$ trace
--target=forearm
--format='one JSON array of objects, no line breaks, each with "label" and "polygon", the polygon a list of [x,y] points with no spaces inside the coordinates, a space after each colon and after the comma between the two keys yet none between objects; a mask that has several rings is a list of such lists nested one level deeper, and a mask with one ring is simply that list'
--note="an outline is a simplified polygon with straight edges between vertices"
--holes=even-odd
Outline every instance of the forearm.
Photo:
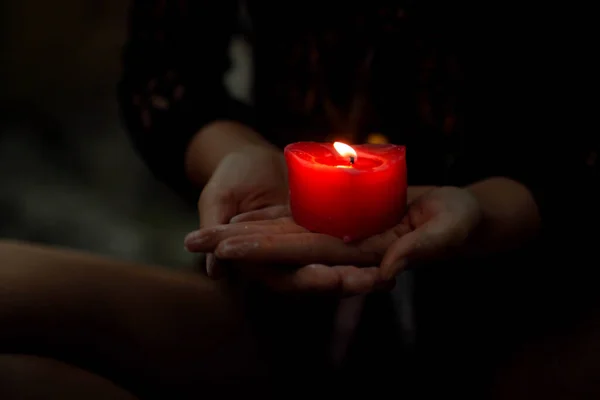
[{"label": "forearm", "polygon": [[149,377],[161,376],[164,384],[192,372],[205,380],[212,375],[234,379],[260,369],[252,353],[253,343],[248,339],[246,326],[232,293],[224,287],[194,275],[177,274],[164,268],[150,267],[115,261],[81,253],[0,241],[0,342],[0,354],[34,354],[64,361],[105,376],[129,389],[142,381],[150,388]]},{"label": "forearm", "polygon": [[255,131],[247,126],[237,122],[229,121],[215,121],[203,127],[190,141],[186,151],[185,158],[186,173],[191,182],[197,185],[203,185],[210,177],[222,159],[232,152],[241,151],[246,147],[251,146],[263,146],[267,148],[275,150],[275,147]]},{"label": "forearm", "polygon": [[541,219],[537,205],[529,189],[516,181],[501,177],[495,177],[481,181],[466,187],[476,198],[480,205],[482,213],[482,219],[478,229],[469,244],[467,252],[476,255],[515,249],[525,244],[535,237],[540,228]]}]

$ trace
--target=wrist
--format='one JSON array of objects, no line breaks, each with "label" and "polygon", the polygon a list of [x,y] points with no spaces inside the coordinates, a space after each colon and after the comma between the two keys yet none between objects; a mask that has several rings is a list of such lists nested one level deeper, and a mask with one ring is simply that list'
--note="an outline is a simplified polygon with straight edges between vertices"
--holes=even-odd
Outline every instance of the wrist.
[{"label": "wrist", "polygon": [[268,142],[259,134],[249,127],[237,122],[231,121],[215,121],[206,125],[196,133],[189,143],[185,155],[185,166],[188,177],[194,184],[203,185],[211,176],[221,161],[228,155],[234,152],[239,152],[244,151],[249,148],[261,148],[271,151],[275,151],[275,147]]},{"label": "wrist", "polygon": [[464,189],[471,194],[476,204],[478,216],[475,220],[476,222],[473,226],[468,235],[462,249],[461,254],[467,258],[484,256],[492,251],[490,248],[490,243],[493,243],[494,221],[487,212],[485,212],[480,200],[467,188]]},{"label": "wrist", "polygon": [[468,186],[464,188],[471,193],[477,201],[480,212],[480,221],[473,233],[469,245],[470,253],[479,254],[486,254],[511,250],[522,246],[536,236],[539,228],[540,219],[536,204],[529,190],[519,182],[504,177],[493,177]]}]

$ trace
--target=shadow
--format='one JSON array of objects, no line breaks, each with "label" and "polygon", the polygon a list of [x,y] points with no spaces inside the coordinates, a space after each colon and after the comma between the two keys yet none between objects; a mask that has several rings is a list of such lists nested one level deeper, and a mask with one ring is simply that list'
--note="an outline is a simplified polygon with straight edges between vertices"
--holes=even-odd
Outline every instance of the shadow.
[{"label": "shadow", "polygon": [[0,144],[15,131],[29,135],[30,137],[23,138],[37,158],[34,162],[46,165],[50,164],[59,169],[66,171],[80,178],[84,177],[85,164],[83,159],[72,145],[65,128],[55,116],[39,109],[32,101],[21,99],[14,99],[0,102]]}]

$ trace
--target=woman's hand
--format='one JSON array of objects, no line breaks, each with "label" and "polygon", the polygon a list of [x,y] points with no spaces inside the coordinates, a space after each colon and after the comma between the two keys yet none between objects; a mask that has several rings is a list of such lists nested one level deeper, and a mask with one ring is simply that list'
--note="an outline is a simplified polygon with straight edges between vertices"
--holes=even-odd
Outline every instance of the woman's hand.
[{"label": "woman's hand", "polygon": [[[273,207],[240,215],[230,224],[192,232],[186,239],[186,246],[190,251],[213,251],[218,259],[243,261],[253,265],[257,263],[274,266],[244,271],[278,290],[308,290],[354,294],[368,292],[378,288],[393,286],[395,276],[404,269],[417,263],[441,258],[463,249],[472,243],[472,237],[481,220],[481,213],[478,201],[468,190],[454,187],[444,187],[429,191],[410,204],[407,213],[399,225],[385,232],[358,243],[349,244],[331,236],[309,232],[293,222],[285,207]],[[294,269],[275,267],[281,265],[292,265]]]},{"label": "woman's hand", "polygon": [[273,149],[260,146],[248,146],[244,150],[231,153],[221,161],[202,192],[198,204],[198,209],[200,216],[200,222],[202,227],[228,223],[236,215],[271,206],[287,204],[288,195],[287,178],[287,172],[284,158],[282,153]]},{"label": "woman's hand", "polygon": [[[269,147],[256,145],[251,145],[242,150],[228,154],[218,165],[202,192],[198,202],[198,209],[201,228],[209,228],[219,225],[229,223],[231,219],[237,215],[271,206],[287,204],[288,195],[287,178],[287,171],[282,153]],[[214,260],[211,256],[207,256],[207,270],[210,276],[214,273]]]}]

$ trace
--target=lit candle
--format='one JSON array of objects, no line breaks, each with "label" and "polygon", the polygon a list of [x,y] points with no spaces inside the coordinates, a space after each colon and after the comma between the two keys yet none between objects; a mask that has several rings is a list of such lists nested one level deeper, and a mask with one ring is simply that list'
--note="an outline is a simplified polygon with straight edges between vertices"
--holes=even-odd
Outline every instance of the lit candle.
[{"label": "lit candle", "polygon": [[401,219],[406,207],[407,182],[405,152],[405,146],[364,144],[352,147],[340,142],[331,144],[308,142],[301,142],[288,145],[285,149],[285,156],[288,168],[290,195],[290,205],[293,218],[297,224],[313,232],[328,234],[349,242],[363,239],[382,232],[396,225]]}]

